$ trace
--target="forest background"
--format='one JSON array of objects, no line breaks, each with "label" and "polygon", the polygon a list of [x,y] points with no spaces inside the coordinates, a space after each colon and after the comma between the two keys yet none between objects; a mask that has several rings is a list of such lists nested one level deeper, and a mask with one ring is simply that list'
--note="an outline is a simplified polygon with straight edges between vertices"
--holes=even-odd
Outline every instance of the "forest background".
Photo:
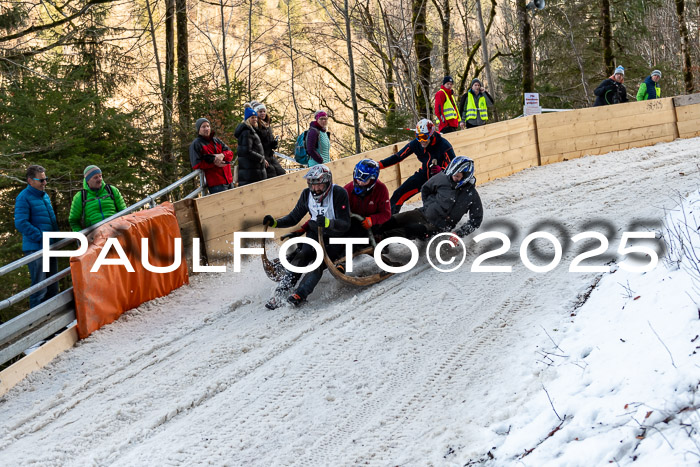
[{"label": "forest background", "polygon": [[[543,107],[565,109],[592,106],[594,88],[619,65],[626,67],[625,83],[631,100],[650,70],[661,69],[663,97],[695,92],[700,60],[700,0],[637,0],[549,1],[541,11],[518,0],[5,0],[0,1],[0,204],[0,264],[6,264],[22,257],[21,237],[14,227],[14,198],[27,185],[24,176],[28,164],[43,164],[50,180],[47,188],[62,230],[69,230],[67,219],[72,196],[82,188],[82,171],[89,163],[102,167],[106,182],[119,187],[129,205],[190,172],[187,148],[194,136],[193,122],[202,115],[210,118],[217,133],[235,151],[234,127],[242,120],[244,103],[253,99],[266,103],[284,153],[291,153],[296,136],[307,127],[316,108],[329,111],[333,159],[410,138],[409,128],[420,118],[433,117],[433,98],[445,75],[454,76],[456,97],[464,93],[473,77],[480,77],[496,101],[490,121],[514,118],[522,113],[523,92],[539,92]],[[0,290],[3,299],[30,285],[26,267],[2,278]],[[25,303],[0,311],[0,323],[26,308]]]}]

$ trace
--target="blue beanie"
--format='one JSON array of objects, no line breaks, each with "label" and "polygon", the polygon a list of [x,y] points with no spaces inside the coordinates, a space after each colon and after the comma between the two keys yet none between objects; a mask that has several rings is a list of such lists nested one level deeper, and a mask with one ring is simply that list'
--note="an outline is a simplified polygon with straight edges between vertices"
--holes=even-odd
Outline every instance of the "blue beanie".
[{"label": "blue beanie", "polygon": [[623,75],[625,74],[625,70],[623,66],[622,67],[621,65],[616,67],[614,73],[612,74],[617,74],[619,73]]},{"label": "blue beanie", "polygon": [[257,116],[257,112],[254,109],[250,107],[246,107],[245,109],[244,116],[244,120],[248,120],[249,117],[253,116]]},{"label": "blue beanie", "polygon": [[98,166],[94,165],[88,165],[84,170],[83,175],[84,173],[84,178],[86,181],[91,179],[91,178],[97,174],[98,174],[102,173],[100,168]]}]

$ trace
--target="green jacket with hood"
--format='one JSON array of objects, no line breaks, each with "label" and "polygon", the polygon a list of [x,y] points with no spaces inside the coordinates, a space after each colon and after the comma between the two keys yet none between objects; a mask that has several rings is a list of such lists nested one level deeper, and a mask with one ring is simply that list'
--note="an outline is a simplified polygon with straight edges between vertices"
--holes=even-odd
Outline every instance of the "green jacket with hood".
[{"label": "green jacket with hood", "polygon": [[116,213],[126,209],[126,205],[122,196],[117,188],[110,185],[113,197],[113,199],[106,187],[104,180],[99,190],[94,190],[90,188],[85,180],[83,180],[83,188],[86,194],[86,199],[83,213],[83,203],[82,190],[75,195],[72,201],[69,217],[69,223],[73,231],[77,232],[85,228],[95,224],[111,216]]}]

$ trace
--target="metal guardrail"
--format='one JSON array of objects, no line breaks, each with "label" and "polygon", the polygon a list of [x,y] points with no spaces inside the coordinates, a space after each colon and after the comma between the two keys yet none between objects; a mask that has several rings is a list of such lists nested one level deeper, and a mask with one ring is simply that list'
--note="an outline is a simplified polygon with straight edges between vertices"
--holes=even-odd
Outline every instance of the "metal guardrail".
[{"label": "metal guardrail", "polygon": [[[43,303],[0,325],[0,365],[5,363],[33,345],[63,329],[75,320],[75,306],[72,287]],[[204,190],[204,176],[202,170],[196,170],[172,184],[128,207],[124,210],[98,223],[84,229],[80,233],[86,235],[101,226],[113,220],[136,211],[147,205],[154,208],[157,199],[173,191],[180,186],[197,177],[200,179],[199,187],[183,198],[190,199],[195,197]],[[71,268],[67,268],[40,282],[0,302],[0,310],[7,308],[69,275]],[[43,251],[39,250],[0,268],[0,277],[43,257]],[[73,243],[75,239],[63,239],[50,246],[51,250],[59,249]]]}]

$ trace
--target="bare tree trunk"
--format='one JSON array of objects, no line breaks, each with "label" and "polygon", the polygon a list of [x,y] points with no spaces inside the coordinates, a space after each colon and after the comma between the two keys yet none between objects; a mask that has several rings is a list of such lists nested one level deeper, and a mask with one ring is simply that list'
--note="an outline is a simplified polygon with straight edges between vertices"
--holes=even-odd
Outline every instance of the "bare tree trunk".
[{"label": "bare tree trunk", "polygon": [[248,59],[249,63],[248,70],[248,100],[251,101],[252,99],[252,20],[253,0],[250,0],[249,3],[248,28]]},{"label": "bare tree trunk", "polygon": [[296,114],[296,133],[298,136],[301,132],[300,125],[300,114],[295,92],[295,67],[293,43],[293,38],[291,28],[291,0],[287,0],[287,21],[288,31],[289,49],[291,68],[291,88],[292,98]]},{"label": "bare tree trunk", "polygon": [[429,94],[431,73],[431,68],[430,57],[433,45],[427,35],[426,16],[426,7],[425,0],[412,0],[412,20],[414,32],[414,46],[417,60],[418,78],[415,87],[416,109],[419,116],[425,116],[429,118],[432,113],[430,106],[431,102],[431,98]]},{"label": "bare tree trunk", "polygon": [[522,67],[523,71],[522,84],[522,93],[534,92],[534,75],[533,52],[532,37],[531,28],[526,7],[526,0],[516,0],[516,8],[520,30],[520,35],[522,50]]},{"label": "bare tree trunk", "polygon": [[449,57],[449,39],[451,15],[451,10],[449,0],[443,0],[442,5],[439,4],[437,0],[432,0],[435,7],[435,10],[438,14],[440,18],[441,28],[441,39],[443,74],[443,76],[450,76]]},{"label": "bare tree trunk", "polygon": [[225,19],[224,4],[224,0],[219,0],[221,23],[222,45],[223,68],[225,81],[227,99],[231,98],[230,91],[230,83],[228,71],[227,55],[226,48],[226,30]]},{"label": "bare tree trunk", "polygon": [[360,154],[361,150],[360,129],[358,108],[356,92],[356,81],[352,45],[352,41],[350,23],[350,15],[348,3],[348,0],[344,0],[344,12],[346,40],[348,55],[348,59],[350,78],[350,87],[352,104],[355,141],[356,154]]},{"label": "bare tree trunk", "polygon": [[[495,84],[492,79],[489,56],[485,30],[482,14],[481,5],[481,0],[476,0],[477,17],[479,25],[482,54],[487,80],[490,87],[490,93],[494,100],[496,99]],[[494,120],[498,122],[499,118],[494,101]]]},{"label": "bare tree trunk", "polygon": [[683,74],[686,94],[692,94],[694,91],[694,87],[691,56],[690,51],[689,36],[685,14],[685,0],[675,0],[676,10],[679,26],[679,31],[681,38],[681,50],[683,62]]},{"label": "bare tree trunk", "polygon": [[[166,120],[168,112],[165,91],[165,87],[158,50],[150,2],[150,0],[146,0],[145,3],[149,21],[149,28],[151,36],[154,53],[155,64],[157,71],[163,116],[163,122],[165,128]],[[173,162],[173,158],[172,151],[167,153],[163,150],[161,157],[162,162],[168,164]],[[164,150],[166,146],[165,138],[162,145]],[[163,132],[163,133],[165,137],[165,132]]]},{"label": "bare tree trunk", "polygon": [[175,0],[166,0],[165,33],[166,38],[165,47],[166,51],[165,66],[164,100],[163,133],[162,150],[164,155],[173,154],[173,112],[174,90],[175,64]]},{"label": "bare tree trunk", "polygon": [[609,0],[600,0],[600,8],[602,32],[602,41],[603,63],[605,71],[608,76],[613,74],[615,68],[614,61],[614,57],[612,47],[612,29],[611,25],[610,2]]},{"label": "bare tree trunk", "polygon": [[188,135],[191,122],[190,99],[189,65],[188,46],[187,13],[187,0],[176,0],[177,50],[177,66],[178,74],[177,78],[178,98],[180,145],[183,151],[187,148],[189,141]]}]

